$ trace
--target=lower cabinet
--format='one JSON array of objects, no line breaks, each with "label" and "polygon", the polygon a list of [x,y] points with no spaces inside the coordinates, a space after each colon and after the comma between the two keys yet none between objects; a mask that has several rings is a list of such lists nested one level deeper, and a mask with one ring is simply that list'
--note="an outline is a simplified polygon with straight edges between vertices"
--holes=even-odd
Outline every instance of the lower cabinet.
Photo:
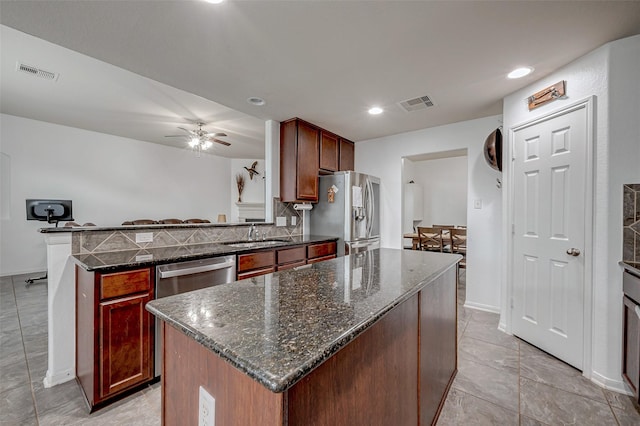
[{"label": "lower cabinet", "polygon": [[76,309],[76,375],[92,411],[107,401],[129,390],[153,380],[153,334],[154,320],[152,315],[145,310],[146,303],[153,299],[153,268],[147,268],[104,274],[89,272],[76,266]]},{"label": "lower cabinet", "polygon": [[333,242],[331,242],[312,244],[307,247],[307,263],[313,263],[331,259],[336,257],[337,249],[337,244],[334,240]]},{"label": "lower cabinet", "polygon": [[640,286],[640,277],[627,272],[623,272],[623,346],[622,373],[623,377],[632,390],[637,401],[640,393]]},{"label": "lower cabinet", "polygon": [[237,268],[237,279],[240,280],[278,271],[290,269],[307,264],[335,258],[337,251],[337,243],[335,241],[331,242],[317,243],[277,249],[264,250],[238,255]]}]

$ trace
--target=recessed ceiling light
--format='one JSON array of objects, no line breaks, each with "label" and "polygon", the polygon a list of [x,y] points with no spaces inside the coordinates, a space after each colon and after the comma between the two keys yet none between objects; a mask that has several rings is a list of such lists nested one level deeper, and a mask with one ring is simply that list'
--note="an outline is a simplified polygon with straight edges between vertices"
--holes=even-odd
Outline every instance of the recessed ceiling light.
[{"label": "recessed ceiling light", "polygon": [[266,103],[264,99],[257,97],[251,97],[247,99],[247,101],[248,103],[256,106],[264,106]]},{"label": "recessed ceiling light", "polygon": [[209,3],[215,4],[219,4],[225,1],[226,0],[203,0]]},{"label": "recessed ceiling light", "polygon": [[373,115],[377,115],[382,113],[383,111],[383,109],[379,107],[375,106],[377,107],[373,107],[368,110],[369,114]]},{"label": "recessed ceiling light", "polygon": [[534,69],[531,67],[523,67],[512,70],[507,76],[510,79],[515,79],[523,77],[530,74]]}]

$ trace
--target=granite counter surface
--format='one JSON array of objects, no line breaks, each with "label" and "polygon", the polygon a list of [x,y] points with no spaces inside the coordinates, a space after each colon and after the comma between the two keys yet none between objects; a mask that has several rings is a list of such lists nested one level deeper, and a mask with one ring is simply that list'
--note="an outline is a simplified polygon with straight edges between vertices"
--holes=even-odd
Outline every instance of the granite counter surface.
[{"label": "granite counter surface", "polygon": [[89,271],[106,272],[127,268],[151,266],[161,264],[200,259],[259,250],[265,250],[318,242],[337,241],[335,237],[312,235],[282,238],[281,242],[265,248],[240,248],[229,246],[231,242],[194,244],[188,245],[136,250],[129,250],[84,254],[73,254],[72,258],[76,264]]},{"label": "granite counter surface", "polygon": [[147,303],[147,310],[194,339],[273,392],[283,392],[349,343],[393,308],[411,297],[460,260],[462,256],[456,255],[392,249],[379,249],[309,265],[296,270],[288,270],[155,300]]}]

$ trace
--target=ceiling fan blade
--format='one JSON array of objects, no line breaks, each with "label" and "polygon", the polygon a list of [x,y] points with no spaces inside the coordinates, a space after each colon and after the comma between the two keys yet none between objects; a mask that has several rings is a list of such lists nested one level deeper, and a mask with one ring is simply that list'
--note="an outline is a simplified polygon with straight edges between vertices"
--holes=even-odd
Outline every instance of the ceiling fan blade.
[{"label": "ceiling fan blade", "polygon": [[188,129],[182,127],[178,127],[178,129],[188,132],[190,134],[195,134],[196,132],[192,130],[188,130]]},{"label": "ceiling fan blade", "polygon": [[209,140],[216,142],[223,145],[228,146],[232,145],[228,142],[224,141],[214,138]]},{"label": "ceiling fan blade", "polygon": [[165,135],[165,137],[177,137],[184,138],[188,136],[186,135]]},{"label": "ceiling fan blade", "polygon": [[205,136],[213,138],[218,137],[225,137],[228,135],[224,133],[206,133],[206,135]]}]

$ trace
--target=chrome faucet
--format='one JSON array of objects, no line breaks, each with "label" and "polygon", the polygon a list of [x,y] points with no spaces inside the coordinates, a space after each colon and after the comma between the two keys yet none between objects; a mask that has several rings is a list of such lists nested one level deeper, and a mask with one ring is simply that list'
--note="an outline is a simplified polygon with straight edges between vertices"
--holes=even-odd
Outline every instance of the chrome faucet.
[{"label": "chrome faucet", "polygon": [[[253,241],[255,237],[255,240],[258,240],[259,236],[259,232],[255,225],[255,223],[252,223],[248,234],[248,241]],[[254,238],[254,234],[255,232],[255,236]]]}]

